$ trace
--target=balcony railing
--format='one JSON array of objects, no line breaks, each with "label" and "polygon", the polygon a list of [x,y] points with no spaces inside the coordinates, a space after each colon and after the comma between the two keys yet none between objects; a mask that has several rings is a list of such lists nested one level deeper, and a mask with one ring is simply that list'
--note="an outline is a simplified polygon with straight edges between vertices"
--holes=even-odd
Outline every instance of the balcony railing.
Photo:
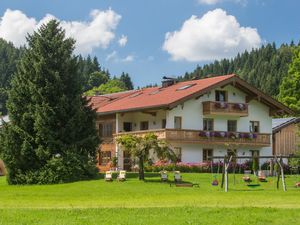
[{"label": "balcony railing", "polygon": [[243,116],[248,116],[248,104],[244,103],[235,103],[221,102],[205,101],[207,102],[203,102],[203,115],[224,115]]},{"label": "balcony railing", "polygon": [[143,136],[148,133],[153,133],[157,135],[159,139],[161,139],[172,142],[191,143],[197,143],[211,145],[222,145],[233,144],[239,146],[248,146],[265,147],[270,146],[271,142],[270,143],[270,138],[271,138],[270,134],[259,133],[239,132],[212,131],[191,130],[163,129],[158,130],[150,130],[144,131],[128,132],[120,133],[113,135],[116,137],[126,134],[130,134],[134,135]]}]

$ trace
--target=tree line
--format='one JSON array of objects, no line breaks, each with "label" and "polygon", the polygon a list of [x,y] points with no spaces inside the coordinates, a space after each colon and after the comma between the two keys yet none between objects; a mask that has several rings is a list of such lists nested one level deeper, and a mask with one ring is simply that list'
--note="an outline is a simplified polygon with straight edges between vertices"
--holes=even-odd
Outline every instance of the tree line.
[{"label": "tree line", "polygon": [[[80,77],[80,81],[82,85],[82,90],[80,91],[86,95],[93,95],[97,93],[101,94],[105,94],[119,91],[132,90],[134,87],[133,83],[129,74],[124,72],[118,77],[111,75],[108,69],[102,68],[99,63],[97,57],[92,57],[90,56],[84,57],[80,55],[77,58],[78,70]],[[7,109],[6,104],[8,97],[8,92],[11,87],[11,81],[14,75],[17,71],[17,65],[21,58],[25,50],[25,47],[17,48],[11,43],[1,38],[0,39],[0,111],[2,115],[7,115]]]},{"label": "tree line", "polygon": [[227,59],[217,60],[212,63],[206,64],[202,66],[197,66],[195,70],[189,73],[187,72],[183,75],[178,77],[179,82],[187,80],[196,79],[212,76],[230,74],[235,73],[252,85],[256,87],[271,96],[277,98],[279,93],[279,88],[283,78],[287,76],[290,63],[292,62],[293,50],[296,47],[293,41],[289,44],[282,44],[278,49],[275,43],[271,43],[264,45],[259,48],[237,54],[237,56],[231,59]]}]

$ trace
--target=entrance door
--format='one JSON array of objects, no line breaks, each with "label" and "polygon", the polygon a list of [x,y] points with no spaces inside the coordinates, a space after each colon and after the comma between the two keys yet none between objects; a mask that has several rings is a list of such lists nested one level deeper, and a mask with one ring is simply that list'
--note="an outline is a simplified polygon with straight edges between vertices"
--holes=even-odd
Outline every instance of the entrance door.
[{"label": "entrance door", "polygon": [[123,164],[124,170],[129,171],[131,171],[132,163],[131,156],[129,152],[127,151],[123,151]]}]

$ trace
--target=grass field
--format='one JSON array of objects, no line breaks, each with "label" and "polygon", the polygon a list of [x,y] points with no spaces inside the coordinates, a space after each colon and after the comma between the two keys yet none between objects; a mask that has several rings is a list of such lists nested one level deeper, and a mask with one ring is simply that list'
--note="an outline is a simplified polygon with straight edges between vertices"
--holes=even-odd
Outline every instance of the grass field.
[{"label": "grass field", "polygon": [[167,183],[160,183],[158,174],[147,173],[145,182],[138,181],[136,174],[130,174],[127,182],[106,182],[102,179],[55,185],[8,186],[4,177],[0,177],[0,224],[206,224],[300,224],[300,189],[293,187],[296,181],[300,181],[300,176],[286,176],[288,191],[277,190],[275,179],[269,177],[267,182],[256,188],[248,188],[241,179],[241,175],[236,175],[236,184],[233,183],[233,175],[230,175],[229,193],[225,193],[219,186],[215,187],[211,185],[212,178],[211,174],[183,174],[183,179],[190,182],[199,183],[200,187],[187,188],[171,186]]}]

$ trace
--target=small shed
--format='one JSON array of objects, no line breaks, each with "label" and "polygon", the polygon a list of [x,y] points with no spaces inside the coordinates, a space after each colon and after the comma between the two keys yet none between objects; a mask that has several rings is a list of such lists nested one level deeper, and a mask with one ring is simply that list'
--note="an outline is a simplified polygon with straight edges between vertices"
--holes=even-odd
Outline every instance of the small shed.
[{"label": "small shed", "polygon": [[296,150],[300,149],[299,144],[300,146],[300,138],[299,134],[300,122],[300,118],[293,117],[290,117],[286,118],[277,118],[272,120],[273,145],[273,155],[287,155],[294,154]]}]

